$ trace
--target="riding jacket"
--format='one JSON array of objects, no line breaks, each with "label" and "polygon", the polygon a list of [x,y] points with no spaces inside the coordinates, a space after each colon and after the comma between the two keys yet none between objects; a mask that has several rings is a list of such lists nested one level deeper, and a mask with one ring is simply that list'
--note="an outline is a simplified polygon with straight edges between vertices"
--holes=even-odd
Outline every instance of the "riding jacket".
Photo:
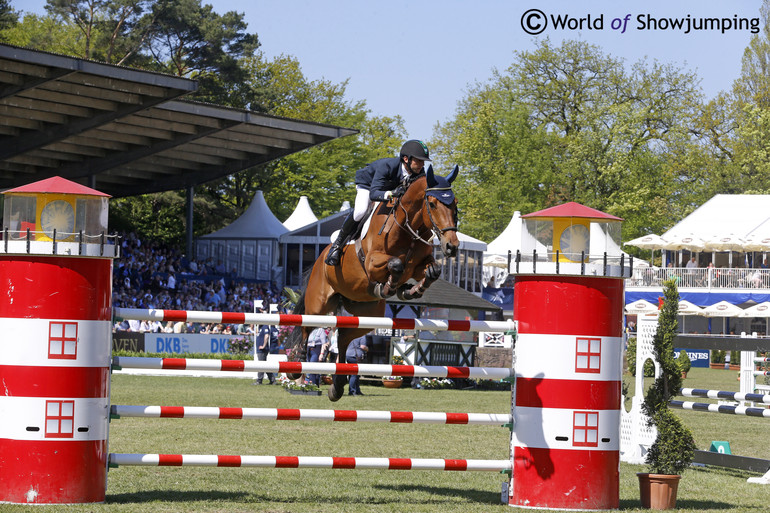
[{"label": "riding jacket", "polygon": [[356,171],[355,180],[355,185],[370,190],[370,201],[386,201],[384,194],[397,188],[404,178],[401,166],[401,160],[397,157],[379,159]]}]

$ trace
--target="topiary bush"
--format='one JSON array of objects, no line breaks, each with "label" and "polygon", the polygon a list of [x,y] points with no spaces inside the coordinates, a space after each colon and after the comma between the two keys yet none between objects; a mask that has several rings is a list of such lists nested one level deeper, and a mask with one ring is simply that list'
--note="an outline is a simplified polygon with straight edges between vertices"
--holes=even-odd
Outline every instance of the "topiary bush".
[{"label": "topiary bush", "polygon": [[678,322],[677,318],[679,298],[675,280],[667,280],[664,284],[664,302],[659,314],[657,330],[653,339],[653,347],[654,355],[660,366],[661,373],[646,392],[642,408],[648,419],[648,424],[657,428],[657,438],[645,457],[650,473],[674,475],[679,474],[690,465],[694,455],[695,443],[692,434],[668,408],[668,403],[673,396],[677,395],[682,385],[681,371],[674,358],[673,343],[678,331]]}]

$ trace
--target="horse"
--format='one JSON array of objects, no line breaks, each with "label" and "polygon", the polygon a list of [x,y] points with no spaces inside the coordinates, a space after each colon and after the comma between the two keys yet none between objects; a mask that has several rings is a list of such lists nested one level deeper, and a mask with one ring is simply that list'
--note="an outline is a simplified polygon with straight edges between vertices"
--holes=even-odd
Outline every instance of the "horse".
[{"label": "horse", "polygon": [[[375,205],[364,236],[343,248],[339,266],[328,266],[324,261],[331,246],[326,247],[314,263],[303,291],[294,308],[294,314],[323,315],[339,312],[341,307],[354,316],[383,317],[387,299],[395,294],[403,300],[418,299],[441,274],[441,267],[433,258],[433,236],[437,237],[441,250],[446,257],[455,256],[459,245],[457,234],[457,202],[450,186],[459,172],[457,165],[447,177],[435,175],[431,165],[427,171],[416,176],[409,182],[402,196]],[[370,329],[340,328],[338,334],[338,361],[344,363],[347,346],[354,339],[369,333]],[[336,402],[343,394],[347,376],[336,374],[328,392],[329,399]],[[299,346],[300,360],[305,359],[308,335],[314,328],[303,328],[294,331],[294,344]],[[406,283],[411,279],[417,283]]]}]

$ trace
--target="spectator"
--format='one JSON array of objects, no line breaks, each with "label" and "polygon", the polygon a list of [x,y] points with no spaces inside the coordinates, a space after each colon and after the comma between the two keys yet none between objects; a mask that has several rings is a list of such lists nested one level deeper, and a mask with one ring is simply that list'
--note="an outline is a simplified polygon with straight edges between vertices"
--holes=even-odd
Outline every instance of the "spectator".
[{"label": "spectator", "polygon": [[[308,337],[307,345],[308,357],[308,362],[318,362],[319,360],[322,348],[327,341],[327,328],[317,328],[312,331]],[[308,374],[307,378],[310,383],[318,386],[320,383],[320,376],[317,374]]]},{"label": "spectator", "polygon": [[[365,362],[366,353],[371,345],[371,334],[367,334],[367,335],[354,339],[349,344],[346,351],[346,362],[353,364]],[[357,375],[351,375],[349,381],[349,395],[355,396],[358,395],[365,395],[361,392],[360,385],[360,377]]]}]

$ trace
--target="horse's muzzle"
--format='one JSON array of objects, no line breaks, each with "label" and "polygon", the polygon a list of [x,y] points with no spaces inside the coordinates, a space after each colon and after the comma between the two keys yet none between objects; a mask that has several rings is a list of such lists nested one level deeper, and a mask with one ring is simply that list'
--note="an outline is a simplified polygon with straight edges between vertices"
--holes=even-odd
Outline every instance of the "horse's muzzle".
[{"label": "horse's muzzle", "polygon": [[445,256],[448,257],[454,257],[457,253],[457,246],[449,242],[444,242],[442,245],[442,250]]}]

